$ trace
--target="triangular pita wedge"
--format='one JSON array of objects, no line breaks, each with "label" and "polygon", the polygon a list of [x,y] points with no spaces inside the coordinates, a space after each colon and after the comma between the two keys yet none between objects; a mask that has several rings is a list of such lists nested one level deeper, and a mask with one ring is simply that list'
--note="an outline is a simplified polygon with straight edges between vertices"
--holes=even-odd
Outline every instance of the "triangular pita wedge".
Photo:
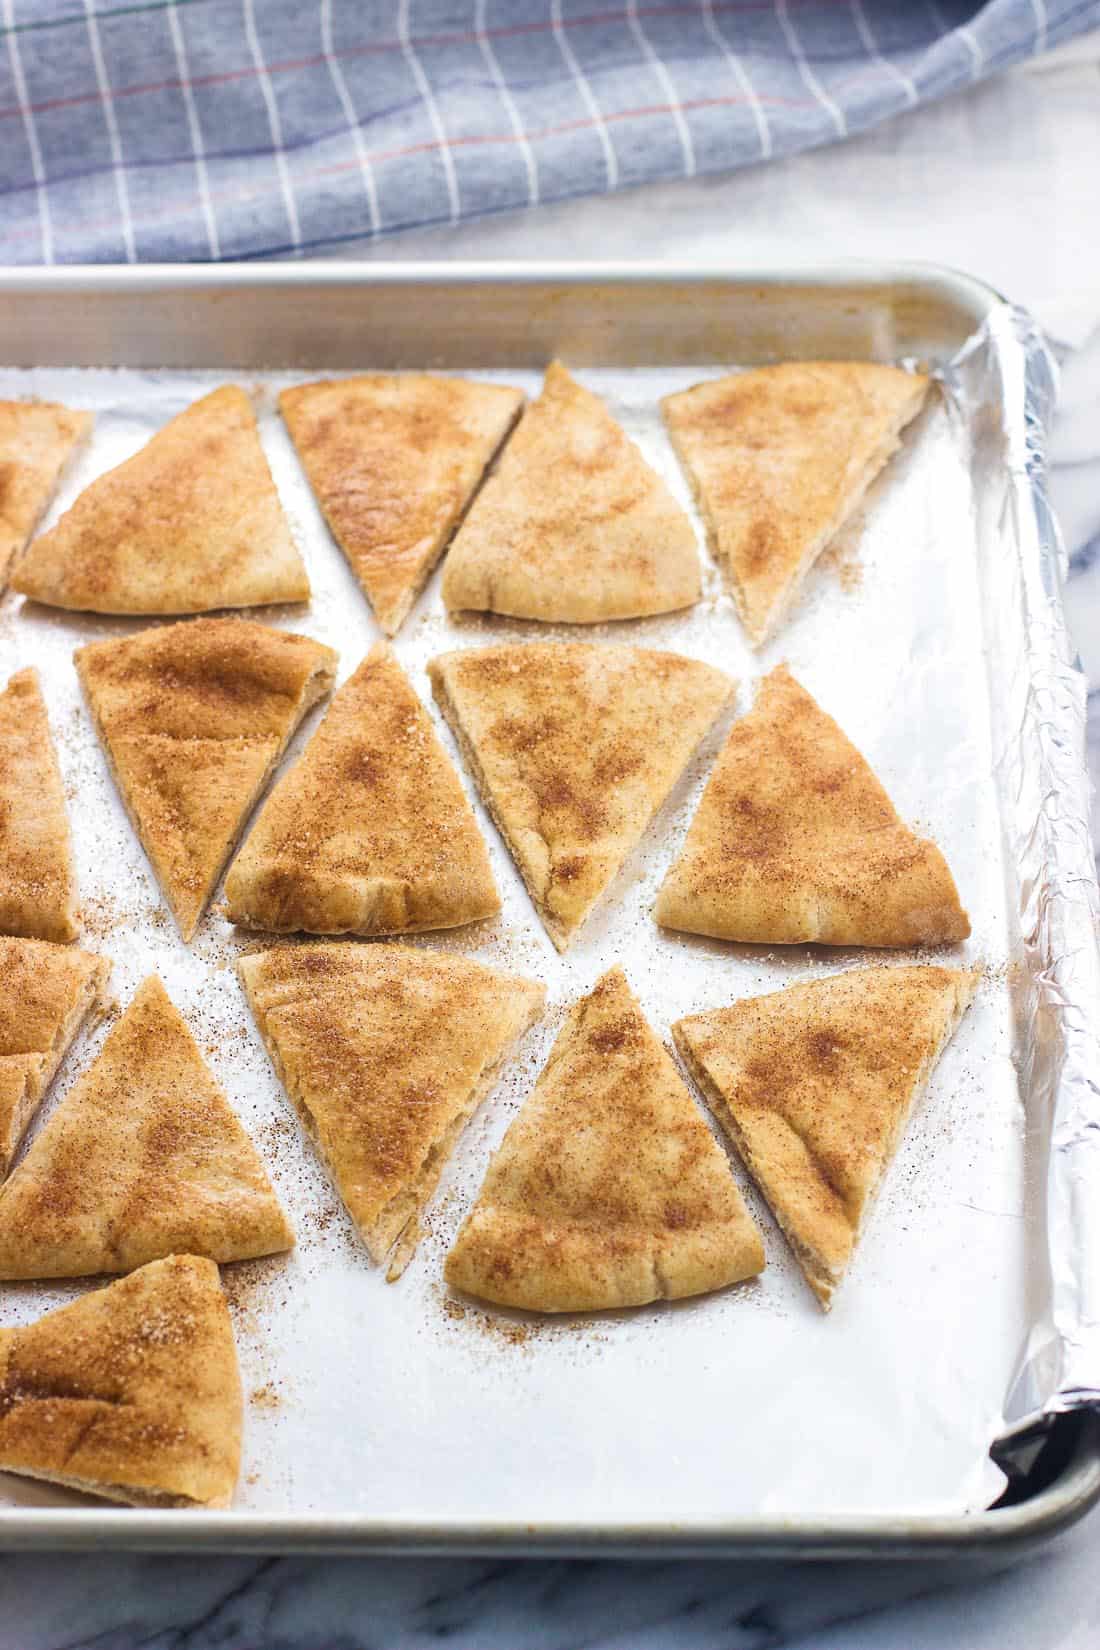
[{"label": "triangular pita wedge", "polygon": [[756,1274],[765,1266],[761,1239],[731,1176],[728,1160],[710,1133],[669,1057],[643,1015],[620,968],[614,968],[569,1013],[533,1092],[506,1134],[446,1263],[446,1279],[453,1287],[505,1306],[546,1312],[610,1309],[711,1291]]},{"label": "triangular pita wedge", "polygon": [[635,846],[699,742],[733,691],[734,683],[712,667],[673,653],[610,645],[550,643],[494,646],[443,655],[428,666],[436,697],[456,735],[485,802],[508,845],[553,943],[562,951]]},{"label": "triangular pita wedge", "polygon": [[516,1042],[540,1014],[545,994],[543,986],[499,973],[458,955],[392,945],[367,946],[345,943],[284,948],[243,956],[237,964],[252,1010],[277,1071],[376,1264],[391,1256],[390,1280],[403,1272],[421,1235],[418,1219],[463,1128],[487,1093]]},{"label": "triangular pita wedge", "polygon": [[255,1150],[203,1060],[191,1034],[157,976],[149,976],[108,1035],[100,1054],[32,1141],[28,1151],[0,1191],[0,1279],[77,1276],[129,1270],[174,1252],[193,1252],[221,1262],[253,1258],[289,1248],[295,1241]]},{"label": "triangular pita wedge", "polygon": [[303,715],[332,688],[338,655],[320,642],[249,621],[227,618],[196,620],[85,646],[75,654],[77,668],[119,791],[185,940],[190,940],[250,814]]},{"label": "triangular pita wedge", "polygon": [[847,1266],[873,1197],[896,1150],[913,1107],[974,994],[977,972],[936,967],[873,968],[854,970],[681,1019],[672,1027],[676,1043],[693,1077],[770,1204],[812,1288],[827,1309]]},{"label": "triangular pita wedge", "polygon": [[0,1469],[119,1502],[152,1507],[228,1507],[239,1471],[243,1405],[231,1320],[214,1263],[194,1256],[174,1255],[151,1264],[28,1325],[0,1330]]},{"label": "triangular pita wedge", "polygon": [[105,988],[111,965],[108,961],[83,950],[36,940],[4,937],[0,939],[0,1178],[6,1175],[23,1134],[81,1026],[103,1009]]},{"label": "triangular pita wedge", "polygon": [[443,575],[443,595],[449,611],[483,610],[535,620],[587,624],[673,611],[696,603],[700,592],[700,570],[694,530],[686,514],[597,396],[576,382],[560,363],[549,367],[541,395],[530,408],[455,538]]},{"label": "triangular pita wedge", "polygon": [[35,540],[14,570],[12,587],[27,597],[60,608],[122,614],[176,614],[308,600],[309,584],[261,447],[251,402],[241,389],[226,385],[196,402],[162,428],[134,457],[93,481],[52,529]]},{"label": "triangular pita wedge", "polygon": [[431,720],[387,644],[379,642],[337,694],[300,760],[278,782],[226,878],[229,917],[236,923],[278,931],[384,934],[454,927],[495,914],[500,907],[484,843],[454,767],[436,736]]},{"label": "triangular pita wedge", "polygon": [[891,947],[958,943],[969,935],[971,927],[940,849],[905,826],[865,759],[783,666],[762,681],[753,710],[735,725],[716,763],[680,855],[668,873],[656,905],[656,919],[666,927],[749,943],[853,945]]},{"label": "triangular pita wedge", "polygon": [[423,374],[368,376],[300,385],[283,391],[279,399],[281,412],[328,525],[372,604],[380,625],[389,635],[396,633],[451,537],[492,458],[517,418],[524,399],[521,390]]},{"label": "triangular pita wedge", "polygon": [[0,401],[0,591],[4,589],[13,560],[25,547],[53,497],[61,475],[76,449],[88,438],[94,415],[51,403]]},{"label": "triangular pita wedge", "polygon": [[36,669],[23,669],[12,676],[0,698],[0,931],[60,942],[73,940],[78,932],[75,871],[70,830],[59,767]]},{"label": "triangular pita wedge", "polygon": [[862,500],[872,482],[899,446],[901,432],[920,410],[928,388],[928,378],[893,367],[855,362],[787,363],[725,377],[667,397],[661,404],[671,439],[693,485],[715,558],[728,570],[740,616],[753,645],[763,645],[782,624],[811,565]]}]

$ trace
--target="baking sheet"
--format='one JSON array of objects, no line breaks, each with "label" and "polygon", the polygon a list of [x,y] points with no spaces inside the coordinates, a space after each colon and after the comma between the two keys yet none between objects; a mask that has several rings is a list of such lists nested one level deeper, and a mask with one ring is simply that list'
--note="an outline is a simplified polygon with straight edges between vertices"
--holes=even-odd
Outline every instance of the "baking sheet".
[{"label": "baking sheet", "polygon": [[[1014,1057],[1014,969],[1023,959],[996,785],[970,445],[972,422],[937,397],[869,497],[860,521],[813,576],[793,621],[765,653],[752,655],[708,557],[705,599],[690,613],[585,632],[592,639],[670,647],[721,666],[740,681],[738,715],[751,703],[752,682],[782,657],[868,756],[903,816],[944,847],[974,926],[957,959],[985,964],[986,978],[911,1125],[831,1316],[822,1316],[764,1206],[735,1162],[733,1169],[764,1232],[769,1266],[759,1281],[696,1301],[548,1322],[450,1300],[442,1283],[442,1260],[496,1144],[533,1082],[568,1005],[618,960],[662,1036],[676,1016],[846,966],[910,958],[808,948],[772,951],[662,933],[649,916],[656,890],[678,846],[731,717],[719,724],[567,956],[555,953],[498,838],[481,813],[505,907],[494,921],[423,940],[547,981],[550,1009],[460,1143],[430,1212],[428,1235],[400,1284],[389,1286],[370,1265],[283,1097],[246,1010],[232,964],[245,943],[215,911],[184,948],[113,791],[70,665],[76,644],[141,628],[143,622],[64,614],[6,599],[0,612],[0,671],[35,662],[41,670],[71,804],[88,943],[115,959],[114,986],[123,1004],[148,970],[158,969],[266,1160],[300,1237],[295,1254],[223,1270],[237,1325],[247,1403],[243,1470],[235,1511],[463,1526],[487,1522],[700,1525],[736,1518],[955,1513],[987,1505],[1001,1483],[985,1452],[1002,1423],[1007,1387],[1043,1296],[1043,1208]],[[256,615],[337,646],[344,680],[379,634],[367,605],[326,531],[273,406],[276,390],[310,374],[260,374],[242,380],[256,394],[264,444],[314,586],[311,608]],[[154,430],[227,373],[48,370],[0,372],[0,395],[43,395],[97,411],[94,440],[63,486],[52,520],[93,477],[135,451]],[[710,374],[693,368],[580,370],[693,514],[688,491],[659,424],[658,397]],[[442,610],[436,577],[396,640],[396,652],[427,703],[426,660],[449,647],[567,632],[490,618],[452,625]],[[27,1321],[87,1286],[5,1287],[0,1322]],[[72,1505],[73,1496],[0,1478],[0,1505]],[[95,1055],[102,1031],[71,1052],[43,1119]],[[538,372],[476,373],[470,373],[538,391]],[[290,762],[318,719],[314,714],[287,755]]]}]

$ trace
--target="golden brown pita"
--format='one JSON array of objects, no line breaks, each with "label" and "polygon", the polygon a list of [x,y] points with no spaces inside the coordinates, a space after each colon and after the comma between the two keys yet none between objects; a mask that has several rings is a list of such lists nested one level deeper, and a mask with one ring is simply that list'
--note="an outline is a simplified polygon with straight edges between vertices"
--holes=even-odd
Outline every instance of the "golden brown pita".
[{"label": "golden brown pita", "polygon": [[547,1312],[609,1309],[708,1292],[756,1274],[764,1267],[763,1244],[730,1174],[729,1164],[699,1114],[668,1055],[644,1018],[621,969],[614,968],[570,1012],[532,1094],[507,1132],[446,1263],[446,1279],[453,1287],[505,1306]]},{"label": "golden brown pita", "polygon": [[190,940],[249,816],[302,717],[333,685],[337,656],[333,650],[309,638],[240,619],[198,619],[84,647],[74,655],[78,672],[120,794],[185,940]]},{"label": "golden brown pita", "polygon": [[262,448],[251,403],[241,388],[226,385],[196,402],[162,428],[134,457],[92,482],[53,528],[35,541],[17,565],[11,583],[23,595],[55,607],[118,614],[176,614],[308,600],[309,583],[285,517]]},{"label": "golden brown pita", "polygon": [[225,881],[229,915],[235,923],[272,930],[379,935],[459,926],[497,913],[500,904],[483,841],[457,775],[421,703],[387,644],[380,642],[337,693],[301,759],[275,786]]},{"label": "golden brown pita", "polygon": [[718,670],[676,654],[609,645],[549,643],[494,646],[443,655],[428,665],[435,695],[459,742],[485,803],[505,839],[555,947],[562,951],[633,849],[697,745],[733,691],[734,684]]},{"label": "golden brown pita", "polygon": [[0,1178],[6,1175],[23,1134],[81,1026],[102,1012],[110,962],[86,951],[36,940],[4,937],[0,939]]},{"label": "golden brown pita", "polygon": [[86,440],[93,424],[93,415],[52,403],[0,401],[0,592],[4,589],[14,558],[25,548],[53,497],[62,474],[77,448]]},{"label": "golden brown pita", "polygon": [[38,1134],[0,1193],[0,1279],[63,1277],[126,1271],[175,1252],[193,1252],[221,1262],[253,1258],[289,1248],[295,1241],[256,1152],[202,1058],[187,1027],[155,974],[144,981],[92,1064]]},{"label": "golden brown pita", "polygon": [[854,970],[681,1019],[672,1027],[676,1043],[693,1077],[770,1204],[810,1284],[826,1310],[847,1266],[873,1197],[896,1150],[913,1107],[974,994],[977,972],[933,967],[876,967]]},{"label": "golden brown pita", "polygon": [[700,594],[700,570],[694,530],[680,506],[597,396],[576,382],[559,362],[549,367],[541,395],[530,408],[456,536],[444,570],[443,595],[449,611],[482,610],[537,620],[587,624],[666,612],[692,605]]},{"label": "golden brown pita", "polygon": [[763,645],[782,624],[811,566],[842,525],[852,516],[873,481],[900,445],[901,432],[919,412],[928,389],[928,378],[893,367],[856,362],[788,363],[724,377],[666,397],[662,404],[667,429],[694,488],[715,557],[728,571],[741,618],[753,646]]},{"label": "golden brown pita", "polygon": [[680,855],[668,873],[657,900],[656,918],[664,926],[730,940],[769,944],[815,943],[891,947],[956,943],[968,937],[971,927],[940,849],[905,826],[864,758],[783,666],[762,681],[753,711],[735,724],[716,763]]},{"label": "golden brown pita", "polygon": [[425,374],[376,375],[300,385],[283,391],[279,399],[281,412],[323,513],[387,634],[396,633],[454,532],[490,461],[516,420],[524,400],[521,390]]},{"label": "golden brown pita", "polygon": [[59,767],[36,669],[23,669],[11,677],[0,699],[0,931],[59,942],[73,940],[78,932],[75,871],[70,830]]},{"label": "golden brown pita", "polygon": [[0,1470],[50,1482],[113,1501],[152,1507],[228,1507],[239,1471],[242,1418],[242,1395],[232,1328],[216,1267],[208,1260],[178,1254],[153,1263],[26,1326],[0,1330]]},{"label": "golden brown pita", "polygon": [[463,1128],[487,1093],[516,1042],[540,1014],[545,993],[541,985],[500,973],[460,956],[394,945],[365,946],[346,943],[285,948],[243,956],[237,965],[255,1017],[277,1071],[376,1264],[393,1254],[388,1275],[392,1282],[408,1264],[420,1236],[419,1217]]}]

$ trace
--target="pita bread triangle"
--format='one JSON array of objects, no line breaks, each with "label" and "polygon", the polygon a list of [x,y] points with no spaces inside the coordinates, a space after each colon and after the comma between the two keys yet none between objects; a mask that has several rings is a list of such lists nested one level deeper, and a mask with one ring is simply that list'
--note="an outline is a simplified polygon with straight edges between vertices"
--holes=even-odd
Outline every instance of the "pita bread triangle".
[{"label": "pita bread triangle", "polygon": [[788,363],[724,377],[667,397],[661,404],[669,434],[694,488],[715,558],[728,570],[742,622],[754,647],[764,644],[782,624],[811,566],[842,525],[851,517],[875,478],[900,445],[901,432],[919,412],[928,389],[928,378],[893,367],[857,362]]},{"label": "pita bread triangle", "polygon": [[30,667],[13,674],[0,698],[0,931],[59,942],[70,941],[77,936],[76,877],[63,786],[37,671]]},{"label": "pita bread triangle", "polygon": [[185,941],[190,941],[246,821],[303,716],[332,686],[338,657],[333,650],[309,638],[238,618],[193,620],[83,647],[75,655],[78,672],[116,783]]},{"label": "pita bread triangle", "polygon": [[449,611],[478,610],[544,621],[588,624],[667,612],[693,605],[700,595],[700,570],[694,529],[681,507],[598,397],[575,381],[559,362],[549,366],[541,395],[527,412],[456,536],[443,574],[443,596]]},{"label": "pita bread triangle", "polygon": [[545,992],[543,986],[499,973],[459,955],[393,945],[366,946],[347,943],[284,948],[242,957],[237,965],[257,1023],[282,1082],[376,1264],[392,1256],[388,1275],[392,1282],[405,1268],[420,1237],[419,1217],[460,1134],[489,1089],[516,1042],[541,1013]]},{"label": "pita bread triangle", "polygon": [[378,643],[338,692],[301,758],[277,783],[225,880],[229,917],[236,923],[283,932],[386,934],[454,927],[496,914],[500,907],[486,848],[457,774],[438,739],[428,715],[387,643]]},{"label": "pita bread triangle", "polygon": [[228,1507],[239,1471],[242,1412],[241,1388],[230,1316],[214,1264],[194,1256],[172,1256],[144,1267],[25,1326],[0,1329],[0,1470],[54,1483],[114,1501],[154,1507]]},{"label": "pita bread triangle", "polygon": [[241,388],[226,385],[191,405],[156,433],[136,455],[90,484],[53,528],[35,540],[16,567],[11,588],[39,602],[61,608],[120,614],[177,614],[309,600],[310,588],[261,447],[252,405]]},{"label": "pita bread triangle", "polygon": [[621,969],[614,968],[569,1013],[534,1090],[505,1136],[445,1265],[451,1287],[504,1306],[547,1312],[609,1309],[708,1292],[756,1274],[764,1267],[763,1244],[731,1176],[726,1156],[712,1137],[667,1053],[645,1019]]},{"label": "pita bread triangle", "polygon": [[814,1292],[826,1309],[844,1274],[873,1197],[898,1146],[911,1110],[972,998],[978,973],[930,966],[856,969],[682,1019],[672,1027],[676,1043],[693,1077],[770,1204]]},{"label": "pita bread triangle", "polygon": [[672,653],[606,644],[534,643],[472,649],[440,656],[428,666],[436,697],[456,736],[486,805],[506,841],[555,947],[563,950],[642,836],[699,742],[733,691],[733,682],[710,666]]},{"label": "pita bread triangle", "polygon": [[51,403],[0,401],[0,592],[4,589],[13,560],[25,547],[51,501],[66,465],[90,432],[94,415]]},{"label": "pita bread triangle", "polygon": [[379,623],[389,636],[397,631],[444,550],[492,458],[517,418],[524,399],[521,390],[457,379],[412,373],[399,375],[375,375],[300,385],[281,392],[280,410],[327,523],[371,603]]},{"label": "pita bread triangle", "polygon": [[657,921],[667,927],[748,943],[856,945],[882,947],[953,944],[967,938],[971,927],[940,849],[905,826],[866,761],[783,665],[762,681],[753,710],[734,725],[715,765],[680,854],[664,881],[656,906]]},{"label": "pita bread triangle", "polygon": [[148,976],[108,1035],[97,1058],[45,1124],[0,1192],[0,1279],[27,1279],[128,1271],[172,1252],[194,1252],[222,1262],[252,1258],[290,1248],[294,1240],[259,1158],[158,977]]}]

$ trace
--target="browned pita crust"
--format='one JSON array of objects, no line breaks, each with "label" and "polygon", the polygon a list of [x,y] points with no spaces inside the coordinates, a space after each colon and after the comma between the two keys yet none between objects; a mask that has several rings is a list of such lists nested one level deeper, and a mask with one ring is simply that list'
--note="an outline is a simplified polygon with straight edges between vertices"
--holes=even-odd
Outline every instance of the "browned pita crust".
[{"label": "browned pita crust", "polygon": [[742,621],[753,645],[763,645],[782,624],[809,569],[839,528],[850,518],[879,472],[899,447],[901,432],[919,412],[928,389],[928,378],[893,367],[857,362],[788,363],[724,377],[667,397],[662,404],[668,431],[696,492],[714,555],[728,571]]},{"label": "browned pita crust", "polygon": [[63,471],[77,448],[86,440],[93,424],[93,414],[43,402],[0,401],[0,592],[4,589],[14,557],[24,549],[53,497]]},{"label": "browned pita crust", "polygon": [[15,568],[11,587],[34,600],[61,608],[125,614],[179,614],[307,600],[311,592],[260,443],[252,406],[242,389],[226,385],[194,403],[155,434],[135,456],[93,482],[53,528],[35,541]]},{"label": "browned pita crust", "polygon": [[541,395],[530,408],[456,536],[443,576],[443,596],[449,610],[486,610],[530,619],[587,624],[666,612],[693,605],[700,593],[700,570],[694,530],[683,510],[597,396],[576,382],[559,362],[549,367]]},{"label": "browned pita crust", "polygon": [[492,646],[444,655],[428,665],[436,698],[454,731],[487,806],[510,849],[553,943],[562,951],[644,833],[698,743],[734,689],[731,680],[709,666],[673,653],[597,644],[548,643]]},{"label": "browned pita crust", "polygon": [[337,653],[315,640],[249,621],[227,618],[194,620],[84,647],[74,655],[78,672],[119,791],[185,940],[190,940],[250,814],[304,714],[333,687]]},{"label": "browned pita crust", "polygon": [[669,1057],[645,1019],[620,968],[614,968],[571,1010],[533,1092],[506,1134],[446,1263],[446,1279],[453,1287],[506,1306],[548,1312],[614,1308],[707,1292],[756,1274],[765,1266],[762,1243],[730,1174],[728,1162],[702,1120]]},{"label": "browned pita crust", "polygon": [[905,826],[864,758],[783,666],[762,681],[753,711],[735,724],[716,763],[681,852],[660,890],[655,917],[664,926],[736,941],[785,944],[812,943],[885,947],[956,943],[968,937],[971,927],[940,849]]},{"label": "browned pita crust", "polygon": [[379,643],[337,693],[303,756],[275,786],[225,881],[229,914],[233,922],[278,931],[384,934],[454,927],[495,914],[500,906],[484,844],[460,782],[421,703],[387,644]]},{"label": "browned pita crust", "polygon": [[76,877],[63,786],[36,669],[25,669],[12,676],[0,699],[0,931],[60,942],[70,941],[77,936]]},{"label": "browned pita crust", "polygon": [[396,633],[451,537],[492,458],[516,420],[524,399],[521,390],[425,374],[375,375],[300,385],[283,391],[279,399],[281,412],[331,531],[349,561],[385,632]]},{"label": "browned pita crust", "polygon": [[812,1288],[826,1309],[846,1269],[874,1195],[897,1148],[913,1107],[973,995],[978,973],[937,967],[874,968],[849,971],[682,1019],[673,1026],[675,1041],[697,1084],[767,1198]]},{"label": "browned pita crust", "polygon": [[389,1279],[400,1276],[421,1235],[418,1219],[461,1132],[491,1086],[514,1045],[542,1011],[543,986],[497,972],[458,955],[392,945],[363,946],[346,943],[285,948],[243,956],[237,964],[256,1020],[286,1090],[315,1142],[374,1262],[381,1264],[392,1251]]},{"label": "browned pita crust", "polygon": [[0,1192],[0,1279],[64,1277],[127,1271],[177,1251],[202,1254],[219,1261],[243,1260],[289,1248],[295,1240],[256,1152],[202,1058],[191,1034],[155,974],[144,981],[93,1063],[45,1125]]},{"label": "browned pita crust", "polygon": [[54,1483],[114,1501],[153,1507],[228,1507],[239,1471],[243,1403],[232,1327],[215,1266],[209,1260],[179,1255],[159,1260],[28,1325],[0,1330],[0,1470]]}]

